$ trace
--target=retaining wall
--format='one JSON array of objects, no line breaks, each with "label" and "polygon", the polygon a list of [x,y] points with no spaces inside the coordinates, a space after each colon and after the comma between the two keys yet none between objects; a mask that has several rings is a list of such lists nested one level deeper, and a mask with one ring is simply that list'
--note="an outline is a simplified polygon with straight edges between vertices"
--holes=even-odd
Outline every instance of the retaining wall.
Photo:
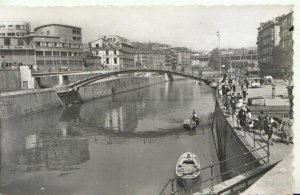
[{"label": "retaining wall", "polygon": [[20,117],[27,115],[45,111],[61,107],[64,105],[56,93],[54,89],[45,89],[41,90],[30,90],[18,91],[2,93],[0,95],[0,120],[14,119]]},{"label": "retaining wall", "polygon": [[118,93],[120,93],[128,91],[137,89],[155,84],[160,82],[164,82],[166,77],[162,76],[156,76],[154,77],[125,77],[115,78],[110,80],[102,81],[88,85],[79,89],[78,91],[79,97],[80,95],[81,100],[85,101],[88,100],[102,97]]},{"label": "retaining wall", "polygon": [[[242,142],[240,138],[235,131],[231,123],[227,120],[226,115],[221,108],[221,103],[218,99],[215,111],[215,116],[217,136],[218,152],[219,161],[221,161],[249,152],[248,147]],[[253,154],[249,154],[221,164],[220,163],[221,172],[223,173],[231,170],[235,168],[241,167],[247,163],[253,162],[257,158]],[[246,167],[230,173],[222,177],[223,182],[224,181],[245,172],[257,167],[261,165],[257,162],[250,165]]]},{"label": "retaining wall", "polygon": [[4,91],[19,90],[21,89],[21,81],[20,74],[19,70],[0,70],[0,91]]}]

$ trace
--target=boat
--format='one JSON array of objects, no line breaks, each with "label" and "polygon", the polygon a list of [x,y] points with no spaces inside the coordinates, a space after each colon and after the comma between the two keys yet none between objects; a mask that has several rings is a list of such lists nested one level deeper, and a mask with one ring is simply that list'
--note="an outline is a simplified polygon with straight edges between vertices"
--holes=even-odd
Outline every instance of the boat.
[{"label": "boat", "polygon": [[178,177],[177,181],[181,184],[187,186],[187,184],[194,184],[200,182],[201,177],[200,176],[200,168],[201,170],[199,158],[194,153],[190,152],[185,152],[187,153],[184,153],[180,156],[178,161],[176,165],[176,176]]},{"label": "boat", "polygon": [[195,121],[193,118],[189,119],[185,119],[183,123],[184,128],[191,129],[189,130],[196,128],[199,123],[199,118],[197,117],[195,117]]}]

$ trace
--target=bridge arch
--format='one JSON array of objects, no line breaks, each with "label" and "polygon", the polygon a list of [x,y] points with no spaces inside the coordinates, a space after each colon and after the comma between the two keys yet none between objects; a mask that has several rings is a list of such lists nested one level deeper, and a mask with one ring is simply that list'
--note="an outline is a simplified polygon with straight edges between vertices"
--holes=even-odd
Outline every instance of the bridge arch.
[{"label": "bridge arch", "polygon": [[80,88],[97,81],[99,80],[113,76],[116,76],[122,74],[131,73],[142,72],[167,74],[168,75],[173,75],[180,76],[186,78],[192,79],[194,80],[203,82],[209,85],[209,82],[207,78],[201,77],[198,75],[192,74],[188,72],[181,72],[172,70],[154,69],[124,69],[126,70],[121,70],[107,73],[94,75],[90,77],[86,78],[70,84],[66,86],[69,90],[77,90]]}]

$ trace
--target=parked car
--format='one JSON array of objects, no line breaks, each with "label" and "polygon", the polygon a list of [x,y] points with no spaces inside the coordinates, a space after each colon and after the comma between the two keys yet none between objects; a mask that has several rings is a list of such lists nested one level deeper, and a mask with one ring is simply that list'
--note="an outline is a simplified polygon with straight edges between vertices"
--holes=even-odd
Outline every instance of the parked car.
[{"label": "parked car", "polygon": [[[254,118],[258,116],[261,111],[262,111],[267,115],[273,119],[272,126],[273,126],[275,131],[278,131],[280,127],[280,126],[283,116],[288,117],[289,115],[289,106],[270,106],[266,105],[266,101],[264,97],[262,96],[259,96],[255,97],[249,97],[248,99],[247,106],[249,107]],[[254,120],[254,124],[258,121]],[[255,124],[253,125],[256,126]]]}]

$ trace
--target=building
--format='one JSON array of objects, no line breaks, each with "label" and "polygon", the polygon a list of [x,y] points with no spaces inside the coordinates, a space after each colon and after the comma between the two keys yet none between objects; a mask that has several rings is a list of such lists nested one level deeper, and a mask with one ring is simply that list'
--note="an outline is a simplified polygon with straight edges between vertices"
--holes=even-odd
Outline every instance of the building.
[{"label": "building", "polygon": [[210,57],[210,54],[206,53],[198,52],[192,52],[191,57],[191,66],[194,68],[198,68],[203,69],[203,68],[208,66]]},{"label": "building", "polygon": [[128,68],[133,68],[134,66],[134,50],[133,46],[129,40],[120,36],[114,35],[108,35],[100,38],[96,40],[90,42],[90,48],[94,56],[99,56],[103,65],[103,66],[108,67],[111,69],[117,69],[125,67]]},{"label": "building", "polygon": [[280,25],[278,21],[278,17],[274,20],[263,23],[261,23],[259,28],[258,29],[257,45],[258,51],[258,61],[262,76],[263,75],[270,75],[274,77],[278,76],[280,65],[279,57],[280,53],[279,49],[280,37],[279,32],[280,34]]},{"label": "building", "polygon": [[[232,48],[226,49],[221,49],[220,51],[216,48],[210,52],[209,57],[209,62],[208,66],[215,70],[220,70],[220,64],[225,66],[224,68],[228,70],[230,69],[235,70],[240,70],[244,72],[248,70],[249,69],[256,68],[254,69],[258,68],[257,54],[257,50],[253,48],[242,48],[230,49]],[[221,54],[219,57],[219,53]],[[220,62],[221,59],[221,64]]]},{"label": "building", "polygon": [[174,57],[176,55],[177,60],[177,64],[176,66],[182,67],[186,68],[191,67],[191,52],[188,48],[184,47],[174,47],[173,49],[174,53]]},{"label": "building", "polygon": [[292,74],[293,70],[293,52],[294,54],[293,47],[293,19],[293,12],[291,12],[286,15],[281,16],[278,20],[280,25],[280,41],[279,45],[280,51],[280,56],[279,75],[283,76],[288,77]]},{"label": "building", "polygon": [[134,67],[137,68],[144,68],[149,66],[149,49],[147,48],[147,44],[136,42],[132,42],[132,44],[134,48]]},{"label": "building", "polygon": [[82,33],[81,28],[73,26],[68,25],[56,24],[49,24],[41,26],[35,28],[33,33],[27,36],[27,42],[35,48],[35,55],[37,67],[41,70],[45,69],[49,71],[58,69],[58,68],[62,69],[66,68],[72,70],[82,70],[83,68],[82,41]]},{"label": "building", "polygon": [[0,25],[0,68],[16,68],[20,65],[25,64],[34,65],[35,63],[34,54],[35,50],[33,46],[28,44],[26,39],[30,32],[30,24],[27,22],[1,22]]}]

